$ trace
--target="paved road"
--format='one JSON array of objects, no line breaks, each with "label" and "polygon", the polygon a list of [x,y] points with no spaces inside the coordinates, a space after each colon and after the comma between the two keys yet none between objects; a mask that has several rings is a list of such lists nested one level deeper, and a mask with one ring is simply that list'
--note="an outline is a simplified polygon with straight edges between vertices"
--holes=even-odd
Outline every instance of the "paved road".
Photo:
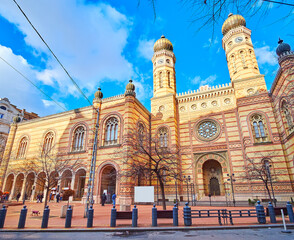
[{"label": "paved road", "polygon": [[183,232],[177,231],[169,231],[147,232],[128,233],[120,232],[111,233],[99,232],[78,232],[44,233],[12,233],[0,232],[0,239],[40,239],[44,240],[49,239],[56,239],[60,240],[67,239],[73,240],[77,239],[81,240],[86,239],[86,240],[109,239],[161,239],[159,240],[166,239],[170,240],[175,239],[181,239],[218,240],[248,240],[258,240],[262,239],[271,240],[294,240],[294,229],[291,234],[281,233],[281,229],[275,229],[250,229],[244,230],[240,229],[232,230],[225,230],[187,231]]}]

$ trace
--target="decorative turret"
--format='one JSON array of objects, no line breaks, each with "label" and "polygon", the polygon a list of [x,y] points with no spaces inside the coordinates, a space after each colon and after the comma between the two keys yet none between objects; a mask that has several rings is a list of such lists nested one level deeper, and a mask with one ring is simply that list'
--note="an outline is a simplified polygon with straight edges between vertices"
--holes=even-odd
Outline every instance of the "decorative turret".
[{"label": "decorative turret", "polygon": [[287,59],[292,58],[290,59],[294,58],[294,52],[290,50],[292,49],[291,48],[289,44],[283,42],[283,40],[279,38],[278,44],[279,44],[276,50],[276,54],[278,55],[278,59],[280,66],[282,66],[282,62]]},{"label": "decorative turret", "polygon": [[246,27],[246,22],[243,16],[237,15],[229,14],[222,27],[223,38],[222,41],[222,45],[225,51],[226,55],[229,72],[231,80],[236,91],[235,91],[237,98],[248,96],[251,91],[250,89],[254,89],[255,92],[262,92],[266,91],[266,87],[263,75],[260,74],[251,38],[251,30]]},{"label": "decorative turret", "polygon": [[135,85],[134,85],[132,80],[130,79],[128,84],[126,86],[125,96],[134,96],[134,97],[136,96],[135,89]]},{"label": "decorative turret", "polygon": [[166,38],[162,34],[161,38],[156,41],[154,45],[154,54],[152,59],[153,65],[153,72],[154,78],[153,76],[154,87],[153,89],[154,93],[154,97],[164,96],[170,94],[175,94],[176,90],[175,73],[175,64],[176,60],[175,56],[173,52],[173,46],[171,42]]},{"label": "decorative turret", "polygon": [[17,124],[17,123],[21,122],[21,118],[18,114],[17,116],[13,117],[13,123]]},{"label": "decorative turret", "polygon": [[95,97],[93,101],[93,106],[96,108],[98,108],[100,105],[102,101],[103,95],[102,91],[101,93],[101,89],[99,86],[98,91],[96,91],[94,95]]}]

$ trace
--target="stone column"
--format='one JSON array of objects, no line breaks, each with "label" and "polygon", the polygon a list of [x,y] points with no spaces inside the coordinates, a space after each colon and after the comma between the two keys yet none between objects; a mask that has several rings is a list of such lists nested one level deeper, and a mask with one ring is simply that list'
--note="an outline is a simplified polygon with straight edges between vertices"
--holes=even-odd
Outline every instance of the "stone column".
[{"label": "stone column", "polygon": [[23,200],[25,195],[26,185],[27,176],[25,177],[24,178],[21,191],[21,195],[20,200]]},{"label": "stone column", "polygon": [[11,192],[9,196],[9,201],[11,201],[13,197],[15,189],[16,179],[16,177],[14,177],[13,184],[11,190]]},{"label": "stone column", "polygon": [[35,175],[34,180],[34,182],[32,188],[33,188],[31,196],[30,201],[34,201],[35,197],[34,194],[35,196],[36,186],[37,178]]},{"label": "stone column", "polygon": [[[72,176],[70,189],[75,191],[74,187],[75,181],[75,173],[72,173]],[[70,196],[69,198],[69,202],[72,202],[73,201],[73,197],[75,196]]]}]

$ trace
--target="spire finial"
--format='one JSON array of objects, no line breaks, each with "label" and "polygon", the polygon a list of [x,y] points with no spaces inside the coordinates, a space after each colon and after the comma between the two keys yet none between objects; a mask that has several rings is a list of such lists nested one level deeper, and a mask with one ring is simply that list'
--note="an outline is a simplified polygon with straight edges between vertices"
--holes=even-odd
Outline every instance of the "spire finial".
[{"label": "spire finial", "polygon": [[279,36],[279,39],[278,44],[284,43],[283,42],[283,41]]}]

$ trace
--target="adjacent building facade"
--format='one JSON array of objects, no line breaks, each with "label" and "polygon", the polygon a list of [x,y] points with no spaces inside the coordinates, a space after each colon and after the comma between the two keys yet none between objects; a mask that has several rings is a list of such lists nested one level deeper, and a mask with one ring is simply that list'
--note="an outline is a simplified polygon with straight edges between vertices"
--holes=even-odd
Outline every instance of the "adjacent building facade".
[{"label": "adjacent building facade", "polygon": [[[221,201],[226,197],[232,198],[231,184],[227,181],[229,176],[235,175],[234,190],[236,200],[246,200],[251,197],[268,198],[264,185],[260,180],[247,180],[248,164],[248,157],[258,164],[269,164],[273,175],[277,173],[273,183],[277,201],[286,200],[293,196],[294,182],[293,136],[294,126],[293,121],[294,55],[289,45],[280,40],[277,49],[278,60],[280,67],[269,93],[263,76],[259,70],[251,38],[251,30],[247,28],[245,19],[239,15],[229,15],[222,28],[223,37],[222,45],[226,55],[231,81],[227,84],[220,86],[203,86],[194,91],[180,94],[176,93],[176,74],[175,67],[176,59],[171,42],[163,36],[154,44],[153,67],[153,96],[151,100],[151,113],[135,98],[135,88],[132,82],[127,85],[125,94],[103,99],[100,90],[96,92],[94,101],[100,110],[98,140],[96,173],[94,181],[94,197],[98,202],[103,191],[117,194],[119,204],[130,204],[133,200],[135,181],[123,181],[116,177],[118,172],[126,171],[121,159],[116,155],[116,151],[129,151],[128,130],[142,127],[153,136],[160,138],[163,146],[180,149],[178,156],[179,162],[179,174],[190,178],[188,190],[185,182],[179,183],[177,191],[182,199],[186,200],[187,192],[193,183],[197,200],[206,200],[209,193]],[[19,172],[17,166],[35,157],[42,145],[55,144],[59,151],[73,159],[82,159],[80,166],[66,174],[71,177],[58,183],[59,187],[69,187],[75,191],[74,199],[80,200],[86,195],[86,191],[92,154],[97,113],[93,106],[83,108],[22,122],[12,124],[5,152],[5,159],[1,166],[1,182],[2,190],[11,192],[11,199],[19,192],[26,193],[32,199],[44,189],[37,184],[36,175],[45,173],[33,172]],[[176,186],[172,183],[166,183],[166,195],[169,200],[175,200]],[[142,183],[146,185],[156,185],[156,179]],[[66,170],[57,174],[65,174]]]}]

